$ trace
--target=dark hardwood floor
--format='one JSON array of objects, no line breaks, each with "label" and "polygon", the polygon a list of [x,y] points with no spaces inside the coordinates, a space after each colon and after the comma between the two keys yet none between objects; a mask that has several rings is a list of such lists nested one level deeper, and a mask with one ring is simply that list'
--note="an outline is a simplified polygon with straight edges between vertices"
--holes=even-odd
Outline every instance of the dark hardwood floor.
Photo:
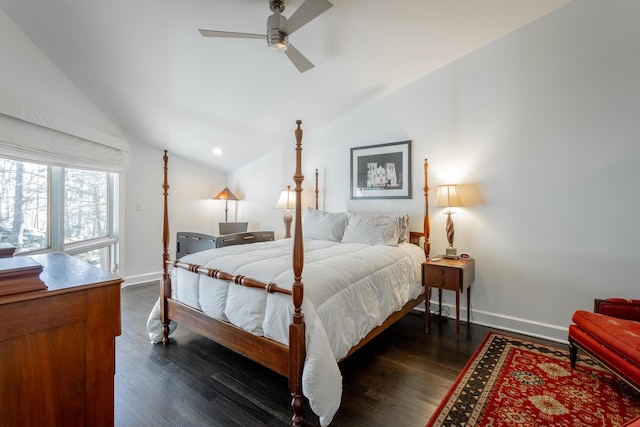
[{"label": "dark hardwood floor", "polygon": [[[123,288],[122,293],[122,335],[116,339],[115,414],[117,427],[164,426],[290,426],[290,398],[286,379],[183,327],[178,328],[169,346],[150,344],[146,329],[146,320],[158,294],[157,283]],[[461,324],[461,339],[456,343],[454,320],[436,320],[431,323],[432,332],[425,335],[423,315],[411,313],[340,364],[343,380],[342,405],[330,426],[397,427],[423,427],[457,376],[489,331],[486,327]],[[306,405],[304,418],[311,425],[319,425],[318,418]]]}]

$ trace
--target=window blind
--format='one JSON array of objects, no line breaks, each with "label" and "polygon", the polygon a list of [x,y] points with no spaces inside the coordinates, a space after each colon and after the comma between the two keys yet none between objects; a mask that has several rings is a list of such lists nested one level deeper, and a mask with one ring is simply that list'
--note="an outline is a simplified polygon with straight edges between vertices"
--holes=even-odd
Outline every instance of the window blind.
[{"label": "window blind", "polygon": [[26,121],[0,113],[0,156],[12,159],[64,167],[112,172],[121,172],[125,169],[126,154],[124,150],[103,144],[37,124]]}]

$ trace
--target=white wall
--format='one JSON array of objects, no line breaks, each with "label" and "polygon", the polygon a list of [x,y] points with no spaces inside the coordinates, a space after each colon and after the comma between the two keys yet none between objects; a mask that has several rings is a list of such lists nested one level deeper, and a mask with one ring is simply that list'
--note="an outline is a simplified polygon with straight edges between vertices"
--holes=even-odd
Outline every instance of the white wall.
[{"label": "white wall", "polygon": [[[162,255],[163,249],[161,236],[163,212],[163,151],[147,145],[134,143],[130,145],[125,188],[126,193],[125,208],[126,237],[125,241],[126,261],[125,285],[147,282],[158,279],[162,270]],[[219,222],[224,221],[224,202],[211,199],[226,186],[226,175],[193,163],[169,153],[168,169],[169,187],[170,258],[175,260],[176,232],[193,231],[208,234],[217,234]],[[233,211],[230,203],[229,208],[229,221],[232,217]]]},{"label": "white wall", "polygon": [[[591,309],[594,297],[620,296],[640,298],[635,269],[640,226],[636,220],[640,202],[636,187],[640,181],[640,119],[640,57],[637,53],[637,42],[640,38],[640,3],[632,0],[621,1],[581,0],[565,7],[445,67],[372,104],[366,106],[303,138],[305,186],[310,187],[314,168],[320,168],[323,182],[321,207],[333,211],[407,211],[412,217],[412,230],[421,228],[423,207],[422,159],[429,158],[431,187],[456,181],[478,191],[481,204],[457,209],[455,247],[472,253],[477,262],[472,295],[472,319],[476,322],[562,340],[574,309]],[[349,147],[399,141],[413,139],[413,200],[354,201],[349,199]],[[258,185],[261,193],[276,193],[293,174],[293,123],[291,151],[283,150],[230,175],[241,186]],[[431,207],[432,231],[432,255],[443,251],[446,245],[443,209]],[[269,206],[257,204],[250,217],[274,218]],[[444,291],[445,302],[454,303],[454,295]],[[264,201],[257,196],[244,203]]]}]

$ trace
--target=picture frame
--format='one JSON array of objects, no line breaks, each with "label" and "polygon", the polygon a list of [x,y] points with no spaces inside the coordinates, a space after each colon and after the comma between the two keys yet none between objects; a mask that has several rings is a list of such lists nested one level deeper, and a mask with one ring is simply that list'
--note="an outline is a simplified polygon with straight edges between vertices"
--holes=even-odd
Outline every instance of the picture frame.
[{"label": "picture frame", "polygon": [[411,199],[411,140],[351,148],[350,160],[351,166],[350,199]]}]

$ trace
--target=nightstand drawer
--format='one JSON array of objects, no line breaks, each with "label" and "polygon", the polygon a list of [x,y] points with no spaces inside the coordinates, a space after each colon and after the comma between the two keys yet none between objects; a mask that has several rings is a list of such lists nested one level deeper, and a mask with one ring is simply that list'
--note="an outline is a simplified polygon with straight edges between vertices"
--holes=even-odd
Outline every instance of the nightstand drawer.
[{"label": "nightstand drawer", "polygon": [[440,265],[426,265],[425,272],[425,276],[435,279],[441,278],[446,279],[458,279],[460,274],[460,269],[448,267]]},{"label": "nightstand drawer", "polygon": [[459,279],[455,278],[448,278],[442,277],[428,276],[425,282],[426,286],[458,291],[460,287],[460,283]]}]

